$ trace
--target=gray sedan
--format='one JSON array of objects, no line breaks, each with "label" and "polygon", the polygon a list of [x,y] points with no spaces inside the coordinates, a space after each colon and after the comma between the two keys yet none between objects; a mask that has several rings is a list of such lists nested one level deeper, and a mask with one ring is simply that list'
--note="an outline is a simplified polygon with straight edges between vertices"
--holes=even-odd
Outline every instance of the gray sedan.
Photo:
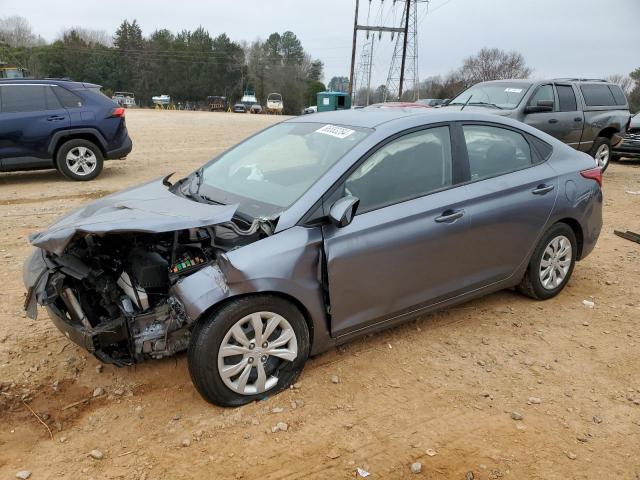
[{"label": "gray sedan", "polygon": [[26,310],[33,319],[40,303],[61,332],[103,361],[123,366],[188,350],[189,368],[194,385],[207,401],[224,406],[238,406],[280,391],[294,382],[307,358],[346,341],[432,311],[513,286],[533,299],[548,299],[559,293],[568,282],[576,262],[592,252],[602,225],[601,173],[592,158],[527,125],[505,118],[469,112],[401,108],[331,112],[291,119],[259,132],[174,184],[166,177],[102,198],[66,216],[29,239],[36,248],[25,265]]}]

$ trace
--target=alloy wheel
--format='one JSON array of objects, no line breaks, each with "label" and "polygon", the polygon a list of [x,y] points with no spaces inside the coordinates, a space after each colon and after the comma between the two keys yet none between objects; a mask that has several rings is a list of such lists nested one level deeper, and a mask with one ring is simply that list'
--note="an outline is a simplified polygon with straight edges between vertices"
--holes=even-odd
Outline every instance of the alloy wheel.
[{"label": "alloy wheel", "polygon": [[224,337],[219,349],[217,358],[219,374],[226,386],[236,393],[243,395],[256,395],[269,390],[277,385],[279,368],[286,362],[292,362],[298,357],[298,347],[295,332],[290,323],[282,316],[272,312],[262,311],[253,313],[244,317],[234,324]]},{"label": "alloy wheel", "polygon": [[95,153],[89,148],[82,146],[78,146],[71,149],[66,156],[66,164],[70,171],[79,176],[85,176],[91,174],[96,169],[97,163],[97,159]]},{"label": "alloy wheel", "polygon": [[552,239],[548,244],[543,253],[539,269],[539,276],[542,286],[548,290],[552,290],[560,286],[568,274],[572,261],[572,248],[570,240],[562,234]]},{"label": "alloy wheel", "polygon": [[610,157],[610,148],[608,144],[603,144],[598,147],[595,156],[596,163],[600,168],[604,168],[608,164]]}]

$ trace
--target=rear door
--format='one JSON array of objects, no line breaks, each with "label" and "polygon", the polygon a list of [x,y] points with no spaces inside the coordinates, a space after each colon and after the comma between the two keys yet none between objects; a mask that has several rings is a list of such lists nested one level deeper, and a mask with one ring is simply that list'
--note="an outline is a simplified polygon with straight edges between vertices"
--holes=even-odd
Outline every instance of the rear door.
[{"label": "rear door", "polygon": [[537,106],[539,101],[552,102],[554,111],[546,112],[529,113],[525,115],[524,122],[552,136],[574,148],[578,148],[582,132],[583,122],[582,112],[578,112],[575,94],[571,85],[564,85],[560,88],[551,84],[545,84],[538,87],[528,102],[527,106]]},{"label": "rear door", "polygon": [[468,200],[463,207],[470,217],[470,225],[467,234],[472,240],[474,254],[468,259],[467,273],[473,286],[480,287],[508,279],[527,259],[549,218],[555,204],[558,188],[556,173],[545,160],[531,137],[518,130],[503,125],[479,123],[468,123],[463,125],[463,142],[467,146],[470,182],[466,187]]},{"label": "rear door", "polygon": [[0,95],[2,99],[2,111],[0,115],[0,158],[3,170],[15,170],[53,165],[53,161],[48,149],[53,134],[57,131],[69,127],[70,122],[67,110],[63,108],[50,85],[17,83],[0,85]]},{"label": "rear door", "polygon": [[327,224],[323,227],[324,245],[327,262],[328,280],[333,335],[340,336],[392,318],[400,313],[451,295],[460,288],[465,274],[465,258],[473,249],[468,236],[469,218],[462,206],[464,187],[457,187],[461,175],[453,160],[459,156],[452,153],[449,126],[439,126],[405,134],[391,141],[366,158],[340,187],[337,198],[345,194],[359,197],[360,204],[352,223],[342,228]]}]

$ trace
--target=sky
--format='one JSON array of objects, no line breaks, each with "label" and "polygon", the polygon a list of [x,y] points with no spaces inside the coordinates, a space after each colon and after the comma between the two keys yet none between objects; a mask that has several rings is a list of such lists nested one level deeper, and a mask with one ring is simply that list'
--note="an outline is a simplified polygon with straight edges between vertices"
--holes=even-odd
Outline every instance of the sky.
[{"label": "sky", "polygon": [[[640,0],[429,0],[421,0],[418,13],[419,78],[446,73],[459,67],[464,59],[485,46],[517,51],[523,54],[535,77],[578,77],[601,78],[616,73],[628,73],[640,66]],[[77,26],[114,32],[123,19],[137,19],[146,35],[162,27],[175,31],[203,26],[214,36],[225,31],[235,41],[265,39],[270,33],[291,30],[300,38],[306,51],[325,62],[325,82],[335,75],[348,75],[350,66],[355,0],[173,0],[108,0],[0,0],[0,16],[19,15],[27,18],[35,31],[47,40],[54,40],[66,27]],[[386,33],[375,44],[372,85],[385,83],[393,50],[390,34]],[[360,0],[360,23],[372,22],[376,22],[381,0],[368,0]],[[383,15],[385,25],[391,26],[391,0],[386,0]],[[361,45],[366,41],[364,32],[359,32],[356,60],[360,57]],[[402,1],[397,1],[395,16],[398,24]]]}]

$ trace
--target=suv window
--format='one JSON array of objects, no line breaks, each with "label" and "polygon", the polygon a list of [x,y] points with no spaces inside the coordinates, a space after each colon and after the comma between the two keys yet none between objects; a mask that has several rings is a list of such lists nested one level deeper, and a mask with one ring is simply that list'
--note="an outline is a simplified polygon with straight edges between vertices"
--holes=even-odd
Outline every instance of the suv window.
[{"label": "suv window", "polygon": [[405,135],[386,144],[366,160],[350,175],[345,184],[346,192],[359,198],[358,214],[425,195],[452,185],[452,160],[449,127],[435,127]]},{"label": "suv window", "polygon": [[68,108],[77,108],[82,106],[82,100],[79,96],[60,86],[56,86],[53,90],[54,91],[63,107]]},{"label": "suv window", "polygon": [[555,103],[554,94],[552,85],[542,85],[538,87],[538,88],[532,96],[528,104],[528,105],[533,106],[537,106],[539,101],[550,101]]},{"label": "suv window", "polygon": [[617,105],[608,84],[588,85],[581,85],[580,88],[584,97],[586,105],[591,106],[610,106]]},{"label": "suv window", "polygon": [[575,94],[572,86],[568,85],[556,85],[559,101],[559,110],[562,112],[568,112],[577,111],[577,103]]},{"label": "suv window", "polygon": [[613,96],[616,103],[616,105],[625,105],[627,104],[627,100],[625,95],[621,88],[617,85],[609,85],[609,88]]},{"label": "suv window", "polygon": [[497,127],[482,125],[464,125],[463,130],[468,152],[471,180],[478,180],[492,177],[522,169],[532,165],[531,150],[529,144],[523,135],[515,131]]},{"label": "suv window", "polygon": [[53,110],[61,108],[60,103],[57,98],[53,93],[49,85],[3,85],[0,89],[0,93],[2,97],[3,112],[27,112],[34,111]]}]

